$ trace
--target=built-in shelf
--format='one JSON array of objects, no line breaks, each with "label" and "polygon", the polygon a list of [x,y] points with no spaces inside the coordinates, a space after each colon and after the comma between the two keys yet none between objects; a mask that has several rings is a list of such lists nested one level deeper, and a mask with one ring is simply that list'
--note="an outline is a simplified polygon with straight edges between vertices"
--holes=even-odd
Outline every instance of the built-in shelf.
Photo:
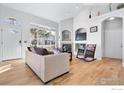
[{"label": "built-in shelf", "polygon": [[67,30],[63,30],[62,33],[62,41],[71,41],[71,31]]},{"label": "built-in shelf", "polygon": [[83,41],[75,41],[75,43],[87,43],[87,41],[85,40]]},{"label": "built-in shelf", "polygon": [[73,43],[70,41],[61,41],[61,43],[69,44]]},{"label": "built-in shelf", "polygon": [[85,28],[80,28],[75,31],[75,35],[74,48],[74,53],[76,56],[78,49],[84,49],[87,42],[87,32]]},{"label": "built-in shelf", "polygon": [[60,33],[62,34],[61,45],[61,46],[63,50],[72,51],[72,47],[71,34],[72,36],[71,31],[67,30],[64,30]]},{"label": "built-in shelf", "polygon": [[80,28],[76,30],[75,33],[75,41],[80,41],[87,40],[87,32],[85,28]]},{"label": "built-in shelf", "polygon": [[86,43],[77,43],[79,44],[75,44],[75,53],[77,53],[78,49],[84,49],[86,45]]}]

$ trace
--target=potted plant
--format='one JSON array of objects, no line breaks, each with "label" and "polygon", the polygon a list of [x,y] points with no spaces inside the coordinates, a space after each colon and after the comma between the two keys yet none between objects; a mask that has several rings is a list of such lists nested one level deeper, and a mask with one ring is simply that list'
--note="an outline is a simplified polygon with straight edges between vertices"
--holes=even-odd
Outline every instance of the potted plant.
[{"label": "potted plant", "polygon": [[36,28],[32,28],[31,27],[30,32],[33,37],[32,42],[31,40],[31,44],[34,46],[37,46],[37,29]]},{"label": "potted plant", "polygon": [[38,30],[39,43],[40,46],[41,44],[44,45],[45,43],[45,37],[46,31],[42,30]]}]

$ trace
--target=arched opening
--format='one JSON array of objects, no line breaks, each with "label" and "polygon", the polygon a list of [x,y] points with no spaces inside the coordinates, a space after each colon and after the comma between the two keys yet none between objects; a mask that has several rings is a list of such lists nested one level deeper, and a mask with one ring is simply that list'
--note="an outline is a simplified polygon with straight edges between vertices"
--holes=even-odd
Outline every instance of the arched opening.
[{"label": "arched opening", "polygon": [[62,31],[62,41],[71,41],[71,32],[69,30],[66,30]]},{"label": "arched opening", "polygon": [[110,17],[106,19],[102,22],[102,57],[104,58],[108,57],[106,58],[111,58],[122,59],[122,39],[123,23],[123,19],[119,17]]},{"label": "arched opening", "polygon": [[86,44],[87,36],[87,30],[84,28],[78,28],[75,32],[75,44],[74,48],[75,50],[74,51],[76,55],[77,53],[78,49],[84,49]]},{"label": "arched opening", "polygon": [[75,35],[75,40],[78,41],[86,40],[87,39],[87,35],[86,30],[85,28],[80,28],[76,30]]}]

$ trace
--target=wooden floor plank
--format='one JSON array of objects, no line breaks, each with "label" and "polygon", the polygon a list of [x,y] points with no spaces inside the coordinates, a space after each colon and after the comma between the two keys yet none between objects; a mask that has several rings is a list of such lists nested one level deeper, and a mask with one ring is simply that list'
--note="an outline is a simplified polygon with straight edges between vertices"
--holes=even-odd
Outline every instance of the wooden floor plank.
[{"label": "wooden floor plank", "polygon": [[[101,61],[85,62],[82,60],[75,58],[73,58],[73,60],[70,64],[70,72],[47,83],[46,85],[124,85],[124,67],[123,69],[122,64],[121,60],[120,60],[105,58],[102,60]],[[0,73],[0,85],[43,85],[43,83],[32,71],[25,63],[23,60],[13,60],[9,61],[0,63],[0,70],[4,70],[4,68],[6,69],[8,68],[6,67],[11,68]]]}]

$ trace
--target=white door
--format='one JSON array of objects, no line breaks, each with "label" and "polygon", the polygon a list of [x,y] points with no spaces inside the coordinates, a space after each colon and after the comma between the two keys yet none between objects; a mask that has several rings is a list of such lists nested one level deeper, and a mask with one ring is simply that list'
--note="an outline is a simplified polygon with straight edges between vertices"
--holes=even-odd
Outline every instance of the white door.
[{"label": "white door", "polygon": [[21,58],[21,54],[22,50],[21,52],[22,47],[21,42],[21,30],[18,28],[13,27],[9,26],[7,26],[7,25],[3,27],[2,30],[2,42],[3,40],[2,48],[3,52],[2,55],[2,60],[7,60]]},{"label": "white door", "polygon": [[1,30],[1,26],[0,28],[0,61],[2,61],[2,37]]},{"label": "white door", "polygon": [[118,18],[120,19],[111,20],[113,21],[106,22],[105,27],[105,57],[113,58],[122,59],[122,19]]}]

